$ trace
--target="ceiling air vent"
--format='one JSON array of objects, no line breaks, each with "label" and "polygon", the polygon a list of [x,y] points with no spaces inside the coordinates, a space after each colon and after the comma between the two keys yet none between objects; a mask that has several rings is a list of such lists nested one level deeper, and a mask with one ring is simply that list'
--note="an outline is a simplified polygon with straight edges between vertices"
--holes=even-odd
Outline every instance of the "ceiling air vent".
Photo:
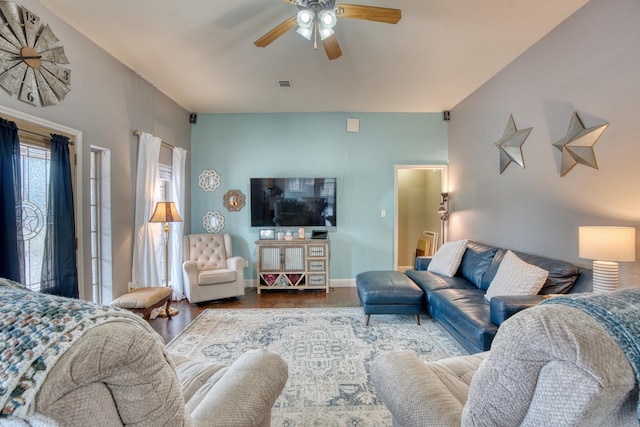
[{"label": "ceiling air vent", "polygon": [[292,89],[293,87],[292,81],[290,80],[278,80],[277,83],[279,88],[282,89]]}]

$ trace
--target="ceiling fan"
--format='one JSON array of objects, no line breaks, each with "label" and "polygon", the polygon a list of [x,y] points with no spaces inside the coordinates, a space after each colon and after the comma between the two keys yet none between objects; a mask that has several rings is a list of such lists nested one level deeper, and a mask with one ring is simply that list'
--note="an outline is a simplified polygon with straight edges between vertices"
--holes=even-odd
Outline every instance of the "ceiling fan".
[{"label": "ceiling fan", "polygon": [[258,47],[266,47],[288,31],[298,25],[297,33],[310,40],[314,37],[314,48],[317,49],[317,36],[319,35],[327,55],[330,60],[338,58],[343,54],[335,36],[334,28],[338,17],[359,19],[392,24],[396,24],[402,17],[401,10],[397,9],[369,6],[341,4],[336,5],[334,0],[283,0],[296,6],[300,9],[297,14],[278,25],[253,43]]}]

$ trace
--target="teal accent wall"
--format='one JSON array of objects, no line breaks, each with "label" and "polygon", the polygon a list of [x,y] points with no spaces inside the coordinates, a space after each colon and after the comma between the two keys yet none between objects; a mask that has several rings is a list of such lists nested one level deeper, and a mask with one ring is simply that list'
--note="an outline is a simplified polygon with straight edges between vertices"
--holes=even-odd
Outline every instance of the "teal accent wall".
[{"label": "teal accent wall", "polygon": [[[261,113],[256,114],[221,114],[199,115],[197,124],[193,125],[191,139],[192,233],[204,232],[202,218],[209,211],[219,211],[225,218],[224,232],[233,235],[234,252],[250,262],[244,276],[249,280],[255,280],[256,270],[255,242],[258,238],[258,228],[250,228],[249,183],[250,177],[338,177],[338,227],[330,233],[331,245],[330,279],[353,279],[359,272],[375,269],[391,269],[393,264],[394,200],[394,164],[447,164],[447,123],[442,121],[441,113]],[[223,205],[223,196],[229,189],[239,189],[247,196],[247,206],[238,212],[230,212]],[[213,192],[206,192],[199,188],[198,177],[205,169],[214,169],[221,177],[220,187]],[[351,133],[346,131],[346,118],[359,118],[361,132]],[[387,218],[381,218],[380,210],[387,210]]]}]

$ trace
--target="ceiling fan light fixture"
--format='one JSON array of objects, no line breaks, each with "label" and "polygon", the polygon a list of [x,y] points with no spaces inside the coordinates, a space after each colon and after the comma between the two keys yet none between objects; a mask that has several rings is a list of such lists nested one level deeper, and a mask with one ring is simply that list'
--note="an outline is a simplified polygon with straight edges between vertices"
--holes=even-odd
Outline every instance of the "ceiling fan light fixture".
[{"label": "ceiling fan light fixture", "polygon": [[303,9],[298,12],[297,17],[297,22],[298,26],[305,28],[311,28],[314,20],[315,19],[315,15],[313,11],[308,9]]},{"label": "ceiling fan light fixture", "polygon": [[321,26],[328,29],[332,28],[336,25],[337,21],[337,18],[335,13],[333,9],[329,10],[323,10],[319,12],[319,22]]},{"label": "ceiling fan light fixture", "polygon": [[269,31],[253,43],[258,47],[265,47],[283,35],[297,26],[296,32],[308,40],[313,39],[313,47],[317,50],[318,46],[317,39],[321,38],[323,47],[329,60],[337,59],[343,54],[333,29],[337,24],[337,17],[357,19],[392,24],[396,24],[402,17],[402,10],[375,6],[353,5],[341,4],[336,7],[336,0],[283,0],[298,8],[296,15],[291,16],[286,20]]},{"label": "ceiling fan light fixture", "polygon": [[319,31],[319,33],[322,41],[333,35],[336,32],[331,28],[320,28]]},{"label": "ceiling fan light fixture", "polygon": [[311,27],[300,27],[295,31],[299,34],[308,40],[311,40],[311,37],[313,33],[313,31]]}]

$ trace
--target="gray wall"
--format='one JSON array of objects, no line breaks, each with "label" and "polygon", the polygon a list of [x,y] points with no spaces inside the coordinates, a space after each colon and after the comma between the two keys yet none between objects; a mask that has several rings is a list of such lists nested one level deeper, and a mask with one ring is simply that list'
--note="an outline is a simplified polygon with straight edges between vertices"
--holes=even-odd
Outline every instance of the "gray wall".
[{"label": "gray wall", "polygon": [[[467,238],[589,265],[591,261],[578,258],[577,228],[581,225],[607,225],[640,226],[640,167],[640,127],[638,117],[640,109],[640,4],[637,0],[592,0],[452,110],[449,132],[450,187],[452,215],[449,222],[450,240]],[[573,111],[578,112],[586,128],[608,122],[610,126],[594,147],[599,171],[579,164],[564,177],[560,178],[560,152],[550,144],[565,136]],[[513,164],[499,175],[499,155],[494,143],[501,139],[511,112],[519,129],[534,127],[523,146],[525,170]],[[621,287],[640,286],[640,266],[636,263],[622,263],[621,268]]]},{"label": "gray wall", "polygon": [[[0,103],[7,107],[79,130],[83,132],[83,143],[82,174],[79,178],[84,183],[84,229],[79,237],[83,239],[85,252],[84,277],[80,277],[80,283],[90,283],[88,202],[88,166],[90,145],[98,146],[111,150],[111,174],[113,246],[113,269],[114,297],[125,293],[131,276],[132,241],[134,213],[134,186],[137,157],[137,141],[131,131],[138,129],[151,133],[174,145],[189,149],[191,125],[188,120],[189,113],[133,72],[34,0],[23,0],[18,3],[24,6],[41,18],[41,22],[48,24],[59,39],[71,64],[71,90],[64,100],[56,106],[37,108],[22,102],[0,88]],[[191,201],[187,193],[187,207]],[[190,230],[187,222],[185,230]],[[189,215],[183,215],[188,221]]]}]

